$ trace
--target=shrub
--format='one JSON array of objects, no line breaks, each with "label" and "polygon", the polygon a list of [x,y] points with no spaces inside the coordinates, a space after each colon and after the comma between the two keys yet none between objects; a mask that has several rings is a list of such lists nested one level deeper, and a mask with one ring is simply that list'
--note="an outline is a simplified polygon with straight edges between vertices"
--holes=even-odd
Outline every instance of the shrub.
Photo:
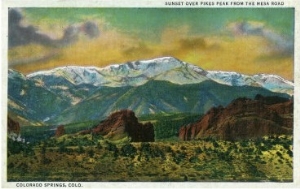
[{"label": "shrub", "polygon": [[199,147],[197,147],[195,151],[198,155],[199,154],[203,152],[203,150]]},{"label": "shrub", "polygon": [[247,147],[248,145],[248,141],[246,140],[242,140],[240,143],[241,147]]},{"label": "shrub", "polygon": [[151,151],[151,156],[154,157],[160,157],[164,159],[165,159],[165,156],[164,151],[163,151],[158,147],[156,146],[152,148]]},{"label": "shrub", "polygon": [[195,163],[199,162],[199,158],[196,156],[192,156],[189,160],[190,163]]},{"label": "shrub", "polygon": [[96,147],[98,148],[96,149],[102,149],[102,147],[100,143],[101,142],[98,142]]},{"label": "shrub", "polygon": [[79,145],[78,146],[77,152],[80,153],[78,154],[84,153],[84,149],[83,146]]},{"label": "shrub", "polygon": [[173,156],[173,161],[177,164],[178,164],[186,158],[186,153],[178,153],[180,154],[175,154],[174,158]]},{"label": "shrub", "polygon": [[171,147],[170,146],[166,146],[165,151],[169,153],[172,153],[173,151]]},{"label": "shrub", "polygon": [[59,146],[59,153],[62,153],[67,151],[66,147],[64,143],[61,143]]},{"label": "shrub", "polygon": [[88,150],[88,154],[90,158],[94,157],[94,153],[95,153],[93,149],[89,149],[91,150]]},{"label": "shrub", "polygon": [[8,154],[17,154],[23,152],[23,153],[25,156],[28,155],[34,155],[33,146],[30,144],[26,144],[22,142],[15,141],[11,139],[8,139],[7,142],[7,148]]},{"label": "shrub", "polygon": [[213,144],[214,148],[218,148],[219,146],[219,144],[215,141],[213,141]]},{"label": "shrub", "polygon": [[227,152],[220,152],[217,154],[219,159],[226,161],[231,161],[233,159],[231,155]]},{"label": "shrub", "polygon": [[181,149],[182,150],[186,150],[187,148],[185,146],[181,146],[180,150]]},{"label": "shrub", "polygon": [[106,147],[107,150],[113,152],[114,153],[114,157],[117,158],[119,155],[119,151],[116,145],[107,141],[106,142],[107,146]]},{"label": "shrub", "polygon": [[286,150],[290,149],[290,144],[286,143],[285,143],[281,145],[283,145],[283,146]]},{"label": "shrub", "polygon": [[131,144],[127,144],[123,146],[122,145],[121,151],[121,155],[123,156],[130,157],[134,157],[136,155],[137,149]]},{"label": "shrub", "polygon": [[151,151],[151,147],[149,143],[145,142],[142,142],[141,145],[141,151],[144,152],[150,152]]},{"label": "shrub", "polygon": [[165,157],[164,151],[163,151],[157,146],[151,146],[150,143],[142,143],[141,145],[141,149],[140,149],[142,153],[142,154],[146,156],[146,159],[149,159],[149,157],[153,158],[154,157],[160,157],[164,159]]},{"label": "shrub", "polygon": [[281,158],[282,158],[282,154],[278,151],[277,150],[276,155]]},{"label": "shrub", "polygon": [[290,150],[288,150],[287,153],[290,157],[293,157],[293,152]]}]

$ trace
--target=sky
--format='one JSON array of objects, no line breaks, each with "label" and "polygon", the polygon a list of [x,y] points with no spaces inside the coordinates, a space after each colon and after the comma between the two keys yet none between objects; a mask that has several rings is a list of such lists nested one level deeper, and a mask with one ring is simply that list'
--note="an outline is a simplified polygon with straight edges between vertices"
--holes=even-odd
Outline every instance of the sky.
[{"label": "sky", "polygon": [[68,65],[103,67],[112,64],[124,63],[130,61],[149,59],[165,56],[171,56],[200,67],[206,70],[213,70],[234,71],[248,75],[263,73],[280,75],[286,79],[293,80],[294,30],[294,9],[290,8],[178,8],[39,8],[27,8],[25,9],[15,9],[20,17],[16,16],[9,19],[9,44],[8,53],[9,67],[26,74],[41,70],[45,70]]}]

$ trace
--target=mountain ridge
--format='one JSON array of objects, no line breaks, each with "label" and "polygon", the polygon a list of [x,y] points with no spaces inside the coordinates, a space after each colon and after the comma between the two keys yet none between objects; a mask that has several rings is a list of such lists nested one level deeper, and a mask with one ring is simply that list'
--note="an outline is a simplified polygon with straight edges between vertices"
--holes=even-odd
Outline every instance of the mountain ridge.
[{"label": "mountain ridge", "polygon": [[[80,121],[79,118],[85,119],[92,119],[97,117],[101,114],[105,116],[109,115],[111,111],[116,111],[122,109],[130,109],[136,112],[138,116],[146,114],[150,114],[162,112],[186,112],[190,111],[203,113],[213,106],[221,105],[226,106],[233,98],[244,97],[253,98],[258,94],[284,97],[289,98],[294,89],[290,82],[283,82],[283,88],[280,88],[277,81],[264,75],[265,78],[261,79],[261,83],[268,82],[265,88],[263,84],[253,84],[242,81],[235,82],[236,79],[243,79],[243,77],[235,77],[234,74],[225,74],[225,72],[219,76],[194,65],[184,62],[172,57],[164,57],[155,59],[135,61],[117,65],[111,65],[103,68],[89,67],[81,67],[73,66],[61,67],[46,71],[40,71],[26,76],[16,71],[9,69],[8,82],[8,97],[10,100],[8,104],[9,111],[24,117],[34,120],[49,123],[65,124],[64,118],[70,118],[69,121]],[[283,93],[278,93],[275,89],[277,89]],[[80,109],[79,105],[85,107]]]},{"label": "mountain ridge", "polygon": [[[200,68],[195,66],[181,61],[175,58],[171,57],[163,57],[159,58],[150,60],[143,60],[111,65],[102,68],[96,67],[68,66],[55,68],[51,70],[35,72],[26,76],[26,78],[38,81],[40,80],[45,81],[44,77],[49,76],[61,77],[67,80],[71,83],[75,85],[82,84],[91,84],[91,83],[95,86],[108,86],[112,87],[127,86],[136,86],[144,84],[150,79],[153,78],[160,77],[167,72],[172,71],[176,73],[176,69],[180,68],[184,71],[195,76],[199,75],[197,79],[201,79],[199,80],[191,81],[187,81],[183,84],[194,82],[201,82],[201,80],[205,78],[204,74],[198,74],[205,71]],[[166,78],[162,79],[172,81],[171,78]],[[177,76],[174,73],[173,76]],[[176,81],[180,82],[181,80]]]},{"label": "mountain ridge", "polygon": [[[251,75],[241,74],[237,72],[229,71],[219,71],[205,70],[197,66],[193,65],[172,57],[161,57],[153,59],[133,61],[119,64],[115,64],[100,68],[100,67],[91,66],[87,67],[79,66],[68,66],[60,67],[45,71],[40,71],[27,75],[26,78],[33,80],[47,82],[43,77],[52,76],[65,79],[74,85],[87,84],[94,85],[95,87],[106,86],[114,87],[125,86],[136,86],[145,84],[149,79],[164,80],[170,81],[177,84],[185,84],[198,83],[208,79],[210,79],[219,83],[234,86],[241,86],[245,85],[254,86],[259,86],[275,92],[286,93],[293,96],[293,83],[277,75],[271,74],[257,74]],[[54,82],[59,83],[54,77]]]},{"label": "mountain ridge", "polygon": [[219,84],[213,81],[206,81],[197,84],[181,85],[170,83],[172,82],[152,80],[143,85],[135,87],[130,86],[114,88],[108,87],[102,88],[96,91],[92,96],[60,113],[56,120],[56,124],[63,124],[70,123],[72,119],[73,122],[93,120],[99,117],[109,115],[111,112],[123,109],[128,109],[134,111],[137,116],[158,113],[174,113],[179,112],[204,113],[212,107],[220,105],[225,106],[234,99],[243,96],[250,98],[254,98],[258,94],[274,96],[281,96],[288,99],[288,95],[277,94],[261,88],[248,86],[237,87],[224,85]]},{"label": "mountain ridge", "polygon": [[285,79],[277,75],[271,74],[255,74],[251,76],[252,75],[241,74],[236,72],[222,71],[207,71],[207,75],[206,76],[215,81],[219,83],[234,86],[242,86],[246,85],[253,86],[257,86],[262,87],[274,92],[286,93],[292,96],[294,91],[293,92],[294,85],[292,82]]}]

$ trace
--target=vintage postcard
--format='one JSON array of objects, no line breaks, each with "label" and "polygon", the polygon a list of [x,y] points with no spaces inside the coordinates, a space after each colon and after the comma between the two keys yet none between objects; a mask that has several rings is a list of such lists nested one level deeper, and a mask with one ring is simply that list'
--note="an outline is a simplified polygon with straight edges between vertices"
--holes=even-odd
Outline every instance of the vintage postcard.
[{"label": "vintage postcard", "polygon": [[30,188],[103,187],[223,187],[244,187],[246,182],[249,188],[267,185],[273,187],[297,187],[299,175],[297,171],[299,140],[298,130],[297,83],[299,79],[299,47],[297,43],[299,35],[299,6],[293,1],[229,1],[137,1],[124,2],[86,1],[54,1],[40,2],[4,1],[2,9],[2,50],[2,83],[5,89],[2,93],[2,187]]}]

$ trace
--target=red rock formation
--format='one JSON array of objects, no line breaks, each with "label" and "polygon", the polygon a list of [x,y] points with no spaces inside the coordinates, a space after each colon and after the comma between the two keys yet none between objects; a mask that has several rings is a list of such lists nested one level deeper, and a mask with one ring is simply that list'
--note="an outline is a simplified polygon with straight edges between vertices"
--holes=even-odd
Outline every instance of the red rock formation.
[{"label": "red rock formation", "polygon": [[20,124],[17,122],[13,120],[8,116],[7,121],[7,127],[8,125],[7,129],[8,133],[13,133],[11,132],[18,134],[20,133]]},{"label": "red rock formation", "polygon": [[128,136],[131,138],[131,142],[149,142],[154,141],[154,129],[152,124],[150,123],[143,124],[139,123],[133,111],[127,110],[122,110],[117,112],[113,113],[106,119],[93,129],[91,130],[86,130],[79,133],[82,134],[88,134],[90,133],[99,134],[111,139],[117,140],[122,138],[126,136]]},{"label": "red rock formation", "polygon": [[61,126],[58,126],[55,133],[55,137],[59,137],[65,134],[65,130],[63,125],[59,125]]},{"label": "red rock formation", "polygon": [[210,109],[198,122],[181,127],[179,131],[179,138],[182,140],[188,140],[200,138],[204,138],[209,136],[227,140],[232,140],[248,138],[253,138],[266,135],[275,134],[291,134],[293,126],[293,102],[291,101],[282,102],[273,104],[270,104],[270,100],[264,98],[261,96],[255,100],[244,98],[239,98],[231,102],[226,108],[220,107]]}]

